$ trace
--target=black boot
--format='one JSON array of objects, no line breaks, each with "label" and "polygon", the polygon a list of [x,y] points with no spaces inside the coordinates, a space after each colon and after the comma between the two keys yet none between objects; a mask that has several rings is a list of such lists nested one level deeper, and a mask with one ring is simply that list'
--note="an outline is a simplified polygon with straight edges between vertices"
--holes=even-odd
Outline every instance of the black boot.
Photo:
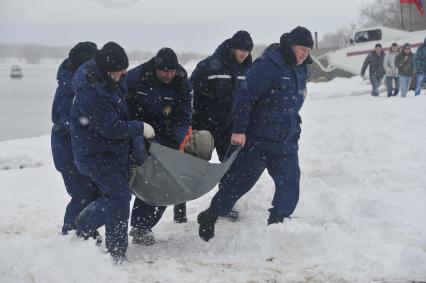
[{"label": "black boot", "polygon": [[285,217],[286,216],[278,214],[275,212],[270,210],[270,215],[268,219],[268,224],[266,225],[276,224],[278,223],[282,223]]},{"label": "black boot", "polygon": [[182,203],[174,206],[174,222],[177,223],[185,223],[187,222],[186,211],[186,203]]},{"label": "black boot", "polygon": [[214,226],[218,218],[219,217],[215,215],[210,212],[210,209],[207,209],[199,214],[197,218],[197,220],[200,226],[199,227],[199,235],[202,240],[207,241],[214,237]]},{"label": "black boot", "polygon": [[119,265],[126,264],[124,263],[128,262],[128,260],[126,256],[127,255],[117,254],[111,254],[111,256],[112,260],[115,265]]},{"label": "black boot", "polygon": [[141,245],[150,246],[154,245],[155,241],[155,239],[152,231],[150,230],[146,230],[142,229],[132,228],[129,234],[129,235],[133,237],[132,242],[134,244]]},{"label": "black boot", "polygon": [[102,245],[102,241],[103,241],[102,237],[97,230],[96,230],[92,232],[87,233],[83,231],[77,229],[76,231],[76,235],[80,238],[84,238],[82,239],[87,240],[90,238],[92,238],[97,242],[95,242],[97,246],[98,246]]}]

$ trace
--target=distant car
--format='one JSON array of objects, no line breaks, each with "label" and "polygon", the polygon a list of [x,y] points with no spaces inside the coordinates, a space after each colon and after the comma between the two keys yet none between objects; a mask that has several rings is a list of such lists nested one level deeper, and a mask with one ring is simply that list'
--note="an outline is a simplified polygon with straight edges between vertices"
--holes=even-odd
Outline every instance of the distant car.
[{"label": "distant car", "polygon": [[10,77],[13,78],[22,78],[23,75],[22,72],[21,68],[17,65],[13,65],[11,68]]}]

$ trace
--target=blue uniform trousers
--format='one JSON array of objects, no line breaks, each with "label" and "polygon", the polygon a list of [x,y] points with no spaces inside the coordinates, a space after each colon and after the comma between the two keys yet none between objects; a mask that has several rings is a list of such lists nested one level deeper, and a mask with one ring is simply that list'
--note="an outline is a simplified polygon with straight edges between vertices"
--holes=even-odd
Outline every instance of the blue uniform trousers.
[{"label": "blue uniform trousers", "polygon": [[64,224],[62,228],[62,234],[67,234],[71,230],[75,230],[75,221],[77,217],[82,211],[88,205],[99,197],[99,193],[96,188],[96,185],[92,183],[91,178],[81,175],[78,171],[75,165],[69,165],[69,170],[65,170],[61,171],[65,186],[68,193],[71,197],[70,201],[66,207],[64,218]]},{"label": "blue uniform trousers", "polygon": [[219,186],[219,190],[213,198],[210,207],[212,213],[218,216],[226,216],[238,200],[252,188],[258,180],[265,169],[267,169],[275,184],[275,192],[272,203],[271,213],[288,217],[293,213],[298,202],[299,196],[299,191],[300,171],[297,152],[290,154],[279,154],[268,152],[254,145],[247,144],[239,153],[231,167],[222,179]]},{"label": "blue uniform trousers", "polygon": [[74,158],[72,153],[70,137],[67,131],[61,125],[54,125],[51,136],[51,145],[54,162],[56,169],[61,173],[67,192],[71,198],[71,199],[66,208],[64,218],[64,223],[62,229],[62,234],[66,234],[71,230],[75,229],[75,225],[74,223],[76,218],[84,208],[99,197],[99,194],[94,183],[93,183],[89,177],[80,174],[74,162]]},{"label": "blue uniform trousers", "polygon": [[92,175],[90,176],[101,192],[101,196],[96,200],[88,205],[77,218],[76,225],[78,230],[90,235],[100,227],[105,225],[106,237],[105,242],[107,250],[114,256],[124,256],[127,250],[128,242],[128,224],[130,208],[131,192],[128,183],[128,178],[127,174],[120,172],[112,172],[104,175]]},{"label": "blue uniform trousers", "polygon": [[131,218],[131,226],[136,229],[145,230],[150,230],[158,223],[167,207],[168,206],[155,206],[149,205],[139,198],[135,198],[134,206],[133,206]]}]

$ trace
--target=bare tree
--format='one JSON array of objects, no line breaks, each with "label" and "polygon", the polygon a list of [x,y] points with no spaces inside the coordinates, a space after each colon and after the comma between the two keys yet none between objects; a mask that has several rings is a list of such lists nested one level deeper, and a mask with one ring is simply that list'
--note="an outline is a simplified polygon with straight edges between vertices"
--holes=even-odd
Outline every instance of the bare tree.
[{"label": "bare tree", "polygon": [[343,47],[348,41],[351,37],[353,27],[349,28],[341,28],[339,29],[335,32],[331,32],[324,35],[319,43],[319,48],[323,49],[324,48],[328,48]]},{"label": "bare tree", "polygon": [[388,27],[401,29],[414,31],[426,29],[426,16],[421,16],[414,4],[400,4],[400,0],[377,0],[361,8],[360,12],[361,18],[361,22],[364,26],[379,25],[383,25]]}]

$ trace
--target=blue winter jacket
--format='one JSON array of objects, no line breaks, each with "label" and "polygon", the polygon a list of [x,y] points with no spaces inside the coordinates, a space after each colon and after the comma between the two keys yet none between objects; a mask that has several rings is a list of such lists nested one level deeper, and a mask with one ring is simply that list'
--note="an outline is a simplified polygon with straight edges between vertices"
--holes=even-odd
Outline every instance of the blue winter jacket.
[{"label": "blue winter jacket", "polygon": [[74,160],[71,146],[70,133],[70,126],[69,115],[74,97],[74,91],[72,87],[72,78],[73,74],[68,59],[66,59],[60,66],[57,73],[57,78],[58,86],[54,98],[51,117],[54,124],[52,128],[51,137],[51,146],[54,163],[55,166],[58,171],[69,171],[73,167]]},{"label": "blue winter jacket", "polygon": [[72,147],[78,170],[85,175],[101,175],[116,171],[122,172],[127,174],[128,161],[132,138],[140,138],[143,132],[143,122],[139,121],[129,121],[129,116],[127,103],[125,99],[126,85],[122,79],[118,84],[103,76],[96,65],[95,60],[90,60],[80,67],[73,78],[73,87],[76,94],[71,110],[71,125]]},{"label": "blue winter jacket", "polygon": [[288,65],[281,54],[276,47],[270,46],[255,62],[248,72],[246,79],[236,93],[235,103],[232,117],[233,125],[233,133],[246,133],[247,141],[247,145],[257,145],[269,152],[280,154],[285,153],[294,153],[298,151],[298,142],[301,131],[301,118],[298,113],[303,104],[306,93],[306,87],[308,75],[308,67],[306,64],[298,65]]},{"label": "blue winter jacket", "polygon": [[155,141],[163,145],[176,149],[178,149],[186,134],[191,124],[191,102],[192,98],[191,91],[191,85],[187,77],[185,69],[179,65],[174,79],[170,83],[166,84],[157,79],[155,72],[155,57],[149,61],[129,71],[126,79],[128,90],[127,100],[131,111],[131,118],[143,121],[153,126],[155,133]]},{"label": "blue winter jacket", "polygon": [[415,53],[413,61],[414,65],[414,69],[416,73],[421,73],[426,74],[426,38],[423,46],[419,47]]},{"label": "blue winter jacket", "polygon": [[193,115],[193,128],[198,130],[207,129],[214,135],[216,140],[220,136],[224,136],[226,132],[230,130],[231,124],[231,119],[230,115],[232,108],[234,92],[237,87],[245,78],[247,71],[252,64],[252,58],[250,54],[242,64],[237,63],[233,57],[230,39],[226,39],[216,50],[214,54],[199,62],[192,74],[190,79],[192,83],[194,92]]}]

